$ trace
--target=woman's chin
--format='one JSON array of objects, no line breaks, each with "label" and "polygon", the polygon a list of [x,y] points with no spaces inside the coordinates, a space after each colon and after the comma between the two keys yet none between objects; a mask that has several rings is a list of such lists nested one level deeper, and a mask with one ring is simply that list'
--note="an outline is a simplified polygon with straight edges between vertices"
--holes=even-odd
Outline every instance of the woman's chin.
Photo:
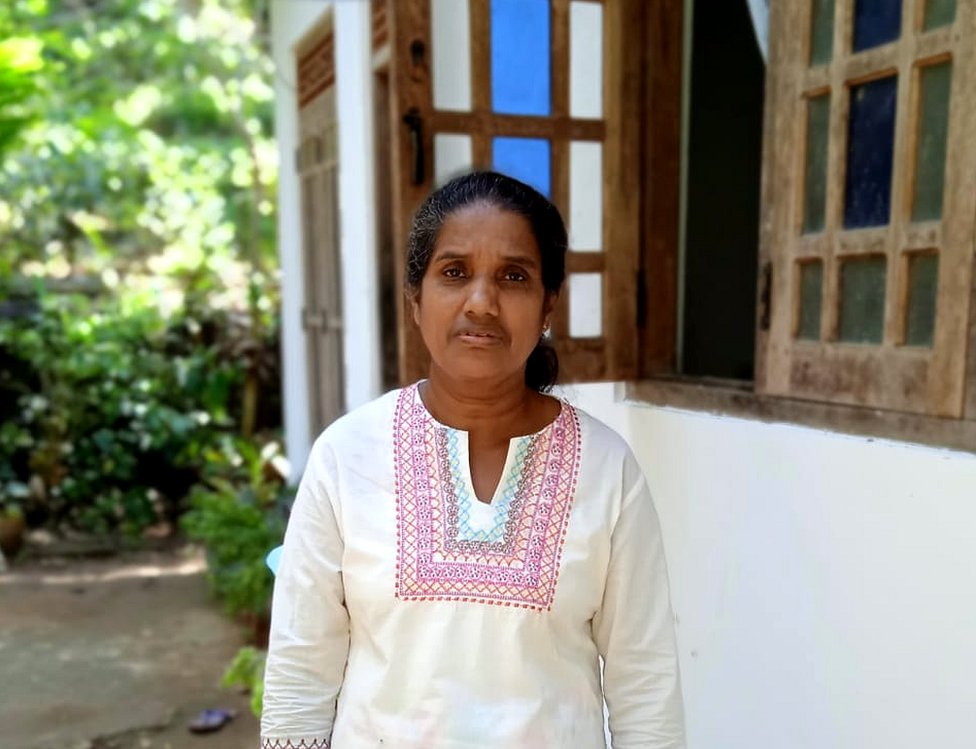
[{"label": "woman's chin", "polygon": [[512,369],[511,362],[500,362],[497,349],[472,348],[468,351],[453,357],[449,360],[438,364],[439,369],[450,378],[459,381],[482,382],[496,382],[510,378],[519,379],[523,377],[524,367]]}]

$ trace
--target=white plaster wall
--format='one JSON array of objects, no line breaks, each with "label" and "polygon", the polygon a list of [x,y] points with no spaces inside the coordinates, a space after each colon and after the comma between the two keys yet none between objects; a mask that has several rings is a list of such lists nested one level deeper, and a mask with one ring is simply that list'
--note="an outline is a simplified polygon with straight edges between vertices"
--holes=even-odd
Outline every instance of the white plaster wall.
[{"label": "white plaster wall", "polygon": [[690,749],[887,749],[927,747],[972,748],[976,685],[976,456],[967,454],[796,427],[621,403],[618,385],[584,385],[564,389],[572,401],[619,429],[631,442],[654,491],[666,543],[678,629]]},{"label": "white plaster wall", "polygon": [[310,445],[310,426],[308,402],[308,379],[304,333],[301,322],[304,292],[301,244],[300,186],[294,156],[298,143],[298,115],[293,45],[325,11],[330,3],[317,0],[272,0],[271,9],[272,54],[275,66],[275,131],[279,152],[278,217],[278,243],[282,290],[281,321],[285,447],[291,466],[291,481],[296,482],[300,477]]},{"label": "white plaster wall", "polygon": [[375,203],[370,15],[370,2],[339,2],[335,4],[336,84],[339,139],[340,241],[342,271],[344,343],[344,369],[346,405],[350,410],[379,396],[381,387],[381,367]]}]

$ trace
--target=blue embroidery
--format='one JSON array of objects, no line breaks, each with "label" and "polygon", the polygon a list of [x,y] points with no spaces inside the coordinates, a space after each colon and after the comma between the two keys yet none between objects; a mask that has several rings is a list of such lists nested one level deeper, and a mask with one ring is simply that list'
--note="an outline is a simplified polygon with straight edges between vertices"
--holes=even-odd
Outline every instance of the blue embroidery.
[{"label": "blue embroidery", "polygon": [[453,498],[456,503],[458,515],[457,540],[462,541],[497,543],[504,540],[507,528],[510,506],[516,495],[522,476],[531,437],[517,437],[515,453],[511,468],[507,475],[502,478],[503,484],[501,494],[490,506],[494,511],[494,522],[488,530],[475,529],[471,525],[471,514],[473,502],[478,501],[468,490],[468,483],[462,471],[461,453],[458,442],[458,431],[451,429],[446,429],[446,438],[449,468],[453,476],[457,496]]}]

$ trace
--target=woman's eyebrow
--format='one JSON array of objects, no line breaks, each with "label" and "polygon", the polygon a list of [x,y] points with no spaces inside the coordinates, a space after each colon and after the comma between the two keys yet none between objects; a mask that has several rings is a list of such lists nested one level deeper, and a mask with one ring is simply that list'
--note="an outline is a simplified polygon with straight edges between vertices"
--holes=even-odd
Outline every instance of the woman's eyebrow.
[{"label": "woman's eyebrow", "polygon": [[[502,260],[507,263],[518,264],[536,268],[539,264],[539,260],[531,255],[523,254],[502,255]],[[466,253],[449,250],[445,250],[440,252],[436,252],[430,262],[439,262],[459,260],[463,260],[470,257],[470,253]]]},{"label": "woman's eyebrow", "polygon": [[505,255],[503,258],[506,262],[534,267],[539,265],[538,259],[530,255]]},{"label": "woman's eyebrow", "polygon": [[439,261],[464,259],[469,255],[463,253],[448,251],[444,251],[442,252],[435,252],[431,260],[432,262]]}]

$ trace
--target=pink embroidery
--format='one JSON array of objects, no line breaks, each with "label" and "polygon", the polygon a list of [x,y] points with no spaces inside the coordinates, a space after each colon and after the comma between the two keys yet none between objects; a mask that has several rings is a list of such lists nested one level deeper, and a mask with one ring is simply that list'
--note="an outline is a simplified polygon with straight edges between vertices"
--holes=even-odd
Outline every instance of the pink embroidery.
[{"label": "pink embroidery", "polygon": [[532,437],[514,495],[510,504],[503,537],[496,542],[458,539],[458,491],[446,449],[447,430],[432,421],[418,396],[416,384],[400,392],[394,418],[394,454],[397,509],[397,540],[396,597],[405,600],[450,600],[522,607],[541,611],[551,609],[558,577],[561,556],[578,477],[581,446],[578,414],[567,403],[551,427]]},{"label": "pink embroidery", "polygon": [[329,744],[326,740],[314,739],[309,740],[301,739],[296,743],[289,739],[273,739],[267,738],[262,741],[261,749],[329,749]]}]

